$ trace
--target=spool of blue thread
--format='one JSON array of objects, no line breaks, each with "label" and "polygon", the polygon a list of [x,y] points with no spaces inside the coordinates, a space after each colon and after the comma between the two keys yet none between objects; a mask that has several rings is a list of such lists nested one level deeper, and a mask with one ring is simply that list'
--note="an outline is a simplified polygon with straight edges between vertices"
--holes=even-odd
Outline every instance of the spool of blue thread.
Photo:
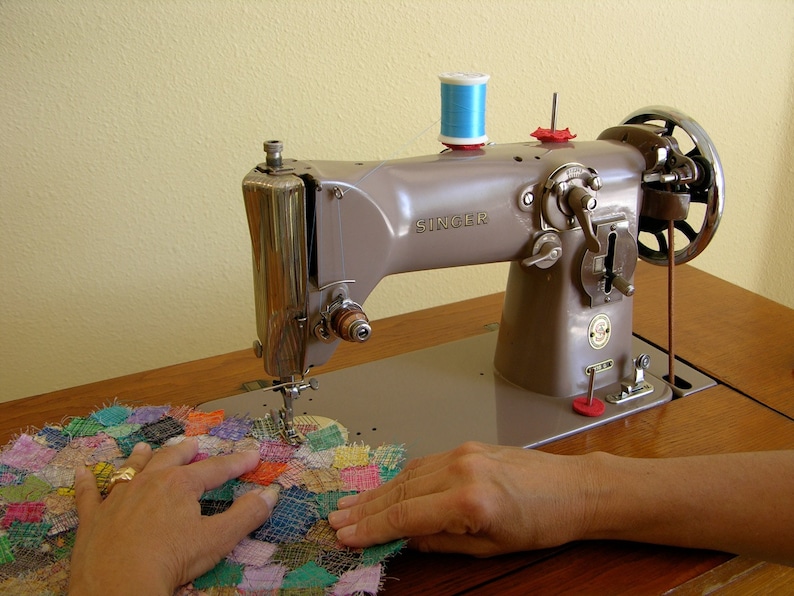
[{"label": "spool of blue thread", "polygon": [[486,143],[488,139],[485,132],[486,84],[491,76],[480,73],[448,72],[438,75],[441,82],[441,132],[438,138],[445,145],[455,147],[478,147]]}]

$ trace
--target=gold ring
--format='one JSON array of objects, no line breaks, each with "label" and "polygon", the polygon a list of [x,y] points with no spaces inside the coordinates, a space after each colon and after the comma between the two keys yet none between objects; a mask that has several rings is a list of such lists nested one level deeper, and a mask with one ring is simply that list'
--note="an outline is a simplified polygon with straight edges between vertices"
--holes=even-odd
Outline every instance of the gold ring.
[{"label": "gold ring", "polygon": [[121,482],[128,482],[132,480],[137,473],[137,470],[129,466],[127,466],[118,470],[111,475],[108,485],[107,493],[110,494],[115,485]]}]

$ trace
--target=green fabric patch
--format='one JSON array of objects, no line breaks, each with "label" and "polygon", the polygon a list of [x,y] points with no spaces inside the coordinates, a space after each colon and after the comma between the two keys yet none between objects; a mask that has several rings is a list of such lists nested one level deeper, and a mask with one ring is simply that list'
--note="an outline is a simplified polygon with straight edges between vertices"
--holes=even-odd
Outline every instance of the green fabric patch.
[{"label": "green fabric patch", "polygon": [[117,438],[117,444],[124,457],[128,458],[136,444],[142,442],[146,442],[144,435],[139,430],[125,436]]},{"label": "green fabric patch", "polygon": [[272,557],[273,562],[281,563],[291,570],[295,570],[316,559],[320,549],[319,545],[305,541],[300,542],[281,544]]},{"label": "green fabric patch", "polygon": [[11,547],[11,543],[6,535],[0,535],[0,564],[12,563],[15,559]]},{"label": "green fabric patch", "polygon": [[44,541],[48,532],[52,525],[44,522],[23,522],[13,521],[8,530],[8,539],[13,548],[26,548],[35,549],[39,548]]},{"label": "green fabric patch", "polygon": [[232,501],[235,496],[235,489],[243,483],[236,479],[233,479],[228,481],[216,488],[206,492],[202,495],[201,500]]},{"label": "green fabric patch", "polygon": [[52,552],[56,560],[70,557],[74,544],[76,536],[76,531],[72,530],[61,534],[52,540],[53,546]]},{"label": "green fabric patch", "polygon": [[324,428],[306,434],[306,438],[313,452],[322,451],[343,445],[345,445],[346,442],[337,424],[332,424]]},{"label": "green fabric patch", "polygon": [[90,417],[105,427],[116,426],[126,421],[132,411],[130,409],[122,406],[111,406],[98,411],[91,414]]},{"label": "green fabric patch", "polygon": [[73,437],[90,436],[94,436],[105,429],[105,427],[97,421],[90,418],[85,418],[77,417],[72,419],[64,429],[65,433]]},{"label": "green fabric patch", "polygon": [[30,475],[26,477],[23,483],[19,485],[13,485],[0,488],[0,498],[10,502],[39,501],[53,490],[51,486],[43,480],[35,476]]},{"label": "green fabric patch", "polygon": [[286,575],[282,584],[282,589],[289,589],[302,587],[317,588],[323,588],[335,584],[338,578],[325,570],[312,561],[309,562]]},{"label": "green fabric patch", "polygon": [[383,466],[379,466],[379,475],[383,483],[385,483],[397,476],[401,470],[398,468],[387,468]]},{"label": "green fabric patch", "polygon": [[383,561],[389,557],[397,553],[405,544],[405,540],[397,540],[386,544],[365,548],[362,557],[362,564],[365,566],[373,566]]},{"label": "green fabric patch", "polygon": [[141,428],[141,424],[137,424],[123,423],[125,424],[120,424],[106,428],[103,432],[109,436],[118,439],[129,436],[137,431]]},{"label": "green fabric patch", "polygon": [[329,513],[338,509],[338,501],[345,496],[351,496],[357,494],[355,491],[328,491],[330,492],[320,493],[315,496],[315,500],[317,504],[318,515],[322,518],[328,518]]}]

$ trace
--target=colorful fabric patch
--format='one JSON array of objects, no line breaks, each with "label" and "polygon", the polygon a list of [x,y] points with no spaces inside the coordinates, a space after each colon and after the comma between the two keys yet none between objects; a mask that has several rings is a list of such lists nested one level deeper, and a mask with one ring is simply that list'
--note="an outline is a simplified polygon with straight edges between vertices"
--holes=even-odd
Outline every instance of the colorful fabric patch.
[{"label": "colorful fabric patch", "polygon": [[266,418],[254,418],[251,431],[253,437],[259,440],[279,440],[279,432],[273,420],[269,416]]},{"label": "colorful fabric patch", "polygon": [[210,430],[210,434],[216,436],[234,441],[238,441],[244,438],[250,430],[251,426],[251,421],[247,419],[239,417],[232,417],[224,420],[221,423]]},{"label": "colorful fabric patch", "polygon": [[223,587],[226,586],[236,586],[242,581],[243,575],[243,566],[229,562],[225,559],[219,562],[213,569],[196,579],[192,582],[194,587],[201,590],[217,586]]},{"label": "colorful fabric patch", "polygon": [[270,517],[256,532],[254,537],[267,542],[288,543],[297,541],[303,538],[314,523],[318,518],[317,510],[312,493],[296,487],[282,490],[277,504]]},{"label": "colorful fabric patch", "polygon": [[359,445],[354,444],[340,447],[336,449],[334,458],[333,467],[340,469],[352,467],[365,466],[369,464],[370,460],[370,448],[366,445]]},{"label": "colorful fabric patch", "polygon": [[41,479],[31,475],[26,477],[22,484],[16,484],[0,487],[0,498],[10,502],[33,501],[39,501],[52,491],[52,487]]},{"label": "colorful fabric patch", "polygon": [[77,437],[92,436],[104,429],[104,426],[95,420],[90,418],[74,417],[64,428],[65,433],[73,437]]},{"label": "colorful fabric patch", "polygon": [[338,469],[330,468],[332,469],[309,469],[304,472],[302,478],[303,483],[309,491],[316,493],[322,493],[330,491],[334,491],[342,489],[344,485]]},{"label": "colorful fabric patch", "polygon": [[339,579],[312,561],[310,561],[301,567],[290,573],[285,577],[282,586],[283,589],[298,588],[309,588],[313,587],[324,588],[332,585]]},{"label": "colorful fabric patch", "polygon": [[118,405],[102,408],[104,409],[92,413],[90,417],[105,427],[119,425],[125,422],[131,413],[131,409]]},{"label": "colorful fabric patch", "polygon": [[278,482],[283,488],[289,488],[293,486],[299,486],[301,483],[303,478],[303,474],[307,469],[304,463],[299,460],[292,460],[287,463],[287,466],[279,477]]},{"label": "colorful fabric patch", "polygon": [[241,564],[262,567],[268,564],[271,560],[278,547],[278,545],[248,538],[245,538],[235,547],[228,557],[232,561]]},{"label": "colorful fabric patch", "polygon": [[11,543],[6,535],[0,535],[0,565],[16,561],[11,548]]},{"label": "colorful fabric patch", "polygon": [[347,490],[351,490],[360,492],[376,488],[382,484],[381,480],[379,467],[375,464],[364,466],[347,468],[340,470],[340,476],[343,482],[343,488]]},{"label": "colorful fabric patch", "polygon": [[241,483],[239,479],[233,479],[226,482],[220,486],[204,493],[201,499],[218,500],[233,500],[235,497],[235,487]]},{"label": "colorful fabric patch", "polygon": [[245,591],[266,591],[277,590],[282,586],[283,580],[288,570],[284,565],[268,565],[263,567],[252,566],[246,567],[243,573],[243,580],[238,587]]},{"label": "colorful fabric patch", "polygon": [[106,428],[102,431],[109,436],[117,439],[131,435],[141,428],[141,424],[135,424],[126,423]]},{"label": "colorful fabric patch", "polygon": [[14,521],[25,522],[41,522],[45,511],[45,504],[42,502],[19,502],[17,503],[10,503],[7,508],[5,514],[0,522],[1,527],[7,529]]},{"label": "colorful fabric patch", "polygon": [[224,414],[223,410],[218,410],[210,413],[195,411],[188,414],[187,420],[184,433],[187,436],[195,436],[209,433],[210,430],[219,424],[224,420]]},{"label": "colorful fabric patch", "polygon": [[323,451],[317,452],[312,451],[311,448],[304,444],[298,450],[295,455],[307,468],[327,468],[332,466],[335,460],[335,449],[331,449]]},{"label": "colorful fabric patch", "polygon": [[399,470],[405,457],[405,450],[403,446],[399,445],[382,445],[377,447],[372,455],[372,463],[378,464],[382,468],[389,470]]},{"label": "colorful fabric patch", "polygon": [[382,545],[378,545],[364,549],[362,556],[362,563],[365,565],[374,565],[384,561],[401,550],[405,546],[405,541],[398,540]]},{"label": "colorful fabric patch", "polygon": [[346,596],[352,594],[376,594],[379,590],[381,582],[381,566],[378,565],[370,567],[364,567],[346,572],[339,578],[339,582],[335,585],[331,593],[334,596]]},{"label": "colorful fabric patch", "polygon": [[42,522],[38,523],[32,523],[13,521],[7,531],[8,539],[14,550],[22,548],[34,549],[38,549],[44,541],[51,526],[47,523]]},{"label": "colorful fabric patch", "polygon": [[71,486],[74,481],[74,467],[66,467],[58,465],[48,465],[40,471],[36,473],[37,476],[53,487],[64,487]]},{"label": "colorful fabric patch", "polygon": [[327,518],[329,513],[338,509],[338,502],[342,497],[355,495],[357,491],[331,491],[315,495],[315,502],[317,505],[318,513],[321,518]]},{"label": "colorful fabric patch", "polygon": [[346,441],[337,424],[332,424],[324,428],[307,434],[306,439],[313,451],[321,451],[345,445]]},{"label": "colorful fabric patch", "polygon": [[287,467],[287,463],[260,462],[255,469],[240,476],[240,480],[247,482],[253,482],[265,486],[274,482]]},{"label": "colorful fabric patch", "polygon": [[166,416],[154,422],[143,425],[139,431],[148,442],[160,445],[164,444],[170,438],[175,437],[184,433],[184,425],[178,420]]},{"label": "colorful fabric patch", "polygon": [[40,470],[50,462],[58,453],[56,450],[36,442],[29,434],[22,434],[13,444],[11,448],[3,451],[0,455],[0,464],[34,472]]},{"label": "colorful fabric patch", "polygon": [[383,561],[402,548],[402,542],[361,550],[348,549],[339,543],[327,519],[342,497],[378,486],[385,478],[398,473],[404,452],[401,446],[383,445],[372,450],[366,445],[347,445],[344,431],[336,424],[320,429],[313,419],[299,427],[308,438],[299,448],[282,441],[270,418],[224,417],[223,412],[204,413],[188,407],[149,406],[135,407],[114,403],[83,417],[72,417],[64,427],[49,425],[34,434],[22,434],[0,450],[0,592],[24,596],[36,594],[63,595],[68,593],[69,563],[79,521],[74,500],[74,470],[87,465],[94,475],[101,494],[106,494],[110,477],[139,442],[147,442],[155,449],[179,443],[192,434],[199,440],[195,461],[241,451],[259,451],[260,462],[252,471],[204,493],[199,501],[203,516],[224,514],[240,496],[267,484],[280,487],[280,498],[269,520],[242,541],[217,566],[178,591],[179,596],[294,595],[311,596],[376,594],[383,576]]},{"label": "colorful fabric patch", "polygon": [[261,442],[259,449],[260,453],[260,457],[263,461],[267,461],[283,463],[288,463],[294,458],[297,450],[295,446],[281,442],[270,440],[265,440]]},{"label": "colorful fabric patch", "polygon": [[282,543],[273,556],[273,561],[277,563],[282,564],[290,570],[293,570],[301,567],[307,563],[316,559],[320,553],[320,548],[317,544],[301,541],[302,542]]},{"label": "colorful fabric patch", "polygon": [[62,429],[57,427],[47,426],[36,434],[36,440],[42,442],[48,447],[59,450],[66,446],[71,438],[64,434]]},{"label": "colorful fabric patch", "polygon": [[343,548],[338,541],[335,531],[325,519],[319,519],[306,534],[307,541],[318,544],[322,548],[329,550]]},{"label": "colorful fabric patch", "polygon": [[132,424],[138,424],[145,425],[156,421],[168,414],[171,408],[168,406],[144,406],[135,409],[127,419],[127,423]]}]

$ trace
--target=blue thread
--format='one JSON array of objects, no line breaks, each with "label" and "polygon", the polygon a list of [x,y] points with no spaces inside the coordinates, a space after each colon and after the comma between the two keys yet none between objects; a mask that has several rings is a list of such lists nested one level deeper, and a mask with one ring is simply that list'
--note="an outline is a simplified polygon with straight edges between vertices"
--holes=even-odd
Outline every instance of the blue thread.
[{"label": "blue thread", "polygon": [[447,145],[480,145],[486,143],[485,128],[486,87],[488,75],[469,73],[446,73],[438,76],[441,80],[441,133],[438,139]]}]

